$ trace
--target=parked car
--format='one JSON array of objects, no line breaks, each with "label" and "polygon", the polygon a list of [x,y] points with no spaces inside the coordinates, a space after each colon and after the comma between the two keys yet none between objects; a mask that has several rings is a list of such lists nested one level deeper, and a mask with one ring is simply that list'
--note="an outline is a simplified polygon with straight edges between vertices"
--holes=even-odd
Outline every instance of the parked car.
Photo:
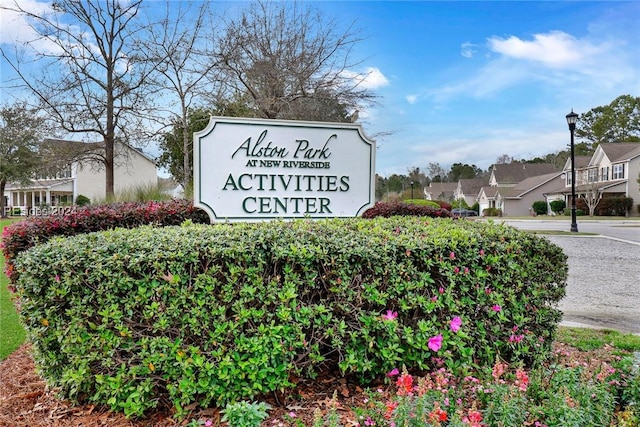
[{"label": "parked car", "polygon": [[453,218],[468,217],[476,216],[478,215],[476,211],[463,208],[453,208],[451,212]]}]

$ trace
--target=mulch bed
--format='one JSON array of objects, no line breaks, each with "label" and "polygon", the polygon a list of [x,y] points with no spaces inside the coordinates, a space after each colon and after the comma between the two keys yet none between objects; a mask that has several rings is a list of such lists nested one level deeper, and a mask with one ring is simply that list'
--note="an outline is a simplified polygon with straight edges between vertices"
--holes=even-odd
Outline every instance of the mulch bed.
[{"label": "mulch bed", "polygon": [[[74,406],[70,402],[59,399],[36,372],[29,345],[25,343],[0,364],[0,427],[92,427],[96,426],[113,427],[156,427],[185,426],[192,420],[211,420],[214,426],[219,425],[220,415],[218,409],[204,409],[194,408],[189,418],[181,422],[175,420],[170,410],[158,411],[143,420],[129,420],[124,415],[93,405]],[[269,412],[269,418],[262,424],[266,426],[276,426],[288,414],[293,412],[298,420],[308,426],[312,425],[314,411],[320,410],[324,413],[331,408],[336,408],[345,425],[358,425],[354,421],[355,416],[350,408],[361,404],[365,398],[363,388],[342,378],[326,378],[317,379],[309,384],[299,384],[290,396],[274,395],[266,401],[273,407]]]},{"label": "mulch bed", "polygon": [[[214,426],[219,425],[220,415],[218,410],[193,408],[189,418],[181,422],[175,420],[170,410],[156,411],[143,420],[130,420],[120,413],[114,413],[105,408],[92,405],[73,406],[70,402],[57,398],[55,394],[37,374],[28,344],[24,344],[4,361],[0,362],[0,427],[36,427],[40,426],[53,427],[96,427],[100,426],[111,427],[157,427],[184,426],[194,419],[203,421],[211,420]],[[263,422],[263,426],[277,427],[287,414],[294,412],[297,420],[307,427],[312,425],[314,410],[325,412],[331,408],[337,409],[343,424],[357,426],[352,407],[362,406],[365,398],[364,390],[354,383],[342,378],[327,376],[306,384],[301,382],[289,396],[275,395],[266,400],[272,407],[269,418]],[[557,356],[570,364],[588,365],[612,358],[610,349],[603,349],[592,352],[582,352],[563,344],[556,344],[555,349]],[[387,386],[379,385],[386,390]]]}]

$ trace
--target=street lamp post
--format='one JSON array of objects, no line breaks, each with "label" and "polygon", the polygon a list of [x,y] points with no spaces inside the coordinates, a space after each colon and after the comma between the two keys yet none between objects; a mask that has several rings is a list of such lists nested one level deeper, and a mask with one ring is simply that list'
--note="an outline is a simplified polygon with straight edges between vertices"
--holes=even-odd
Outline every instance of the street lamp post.
[{"label": "street lamp post", "polygon": [[414,197],[413,189],[414,187],[414,182],[412,181],[410,182],[411,190],[411,198],[413,201]]},{"label": "street lamp post", "polygon": [[571,136],[570,145],[571,167],[571,195],[572,199],[571,212],[571,232],[578,232],[578,229],[576,219],[576,198],[575,183],[576,179],[575,168],[575,161],[574,138],[574,132],[576,125],[578,115],[571,110],[571,113],[567,114],[566,118],[569,128]]}]

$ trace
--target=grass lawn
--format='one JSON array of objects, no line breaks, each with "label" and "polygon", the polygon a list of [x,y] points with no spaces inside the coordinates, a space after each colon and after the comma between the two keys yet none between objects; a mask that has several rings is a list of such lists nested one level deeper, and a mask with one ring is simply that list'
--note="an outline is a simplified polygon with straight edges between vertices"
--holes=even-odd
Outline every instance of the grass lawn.
[{"label": "grass lawn", "polygon": [[[8,280],[4,273],[4,258],[0,256],[0,270],[3,270],[0,274],[0,360],[3,360],[24,342],[25,338],[25,330],[19,322],[19,319],[12,301],[11,300],[11,294],[8,289]],[[0,230],[16,220],[12,219],[2,219],[0,222]]]},{"label": "grass lawn", "polygon": [[632,352],[640,352],[640,335],[628,334],[621,333],[617,331],[607,329],[597,330],[599,329],[559,327],[556,339],[558,341],[576,348],[582,351],[588,351],[603,348],[606,344],[617,350],[622,350]]}]

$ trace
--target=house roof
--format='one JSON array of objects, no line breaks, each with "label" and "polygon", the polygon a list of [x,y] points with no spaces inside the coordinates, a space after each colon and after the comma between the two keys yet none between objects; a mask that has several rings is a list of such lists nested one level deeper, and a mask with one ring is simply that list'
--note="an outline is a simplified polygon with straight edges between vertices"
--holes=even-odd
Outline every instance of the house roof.
[{"label": "house roof", "polygon": [[438,197],[442,195],[445,199],[449,199],[453,197],[454,192],[457,186],[457,183],[435,183],[431,182],[429,186],[424,188],[425,194],[430,194],[435,197]]},{"label": "house roof", "polygon": [[483,186],[480,191],[484,193],[487,198],[493,198],[497,194],[499,187],[491,186]]},{"label": "house roof", "polygon": [[487,179],[460,179],[459,182],[463,194],[470,195],[475,195],[477,196],[480,190],[483,186],[488,185]]},{"label": "house roof", "polygon": [[[87,142],[50,138],[46,138],[43,142],[43,149],[49,160],[56,164],[65,163],[70,163],[97,154],[104,144],[99,142]],[[145,153],[140,149],[123,142],[117,141],[116,145],[125,147],[139,154],[147,160],[155,164],[155,160]]]},{"label": "house roof", "polygon": [[530,177],[556,172],[557,168],[549,163],[523,163],[514,162],[514,163],[494,164],[492,172],[495,179],[499,184],[516,184]]},{"label": "house roof", "polygon": [[[597,182],[580,185],[576,185],[576,193],[578,193],[592,190],[592,189],[596,188],[602,192],[620,192],[615,187],[626,184],[628,180],[616,180],[614,181],[609,181]],[[547,191],[543,194],[549,195],[550,194],[571,194],[571,187],[562,186],[556,189]]]},{"label": "house roof", "polygon": [[27,184],[13,183],[7,183],[6,186],[5,191],[18,190],[30,190],[47,189],[51,189],[73,181],[73,178],[67,178],[63,179],[43,180],[36,179]]},{"label": "house roof", "polygon": [[[575,160],[576,170],[585,168],[590,164],[592,157],[593,156],[575,156]],[[570,165],[571,161],[570,156],[566,161],[563,170],[569,170],[571,169]]]},{"label": "house roof", "polygon": [[511,188],[512,193],[508,195],[500,189],[501,194],[506,197],[510,197],[521,196],[560,176],[561,172],[556,171],[556,172],[547,174],[530,177],[522,181]]},{"label": "house roof", "polygon": [[598,146],[603,150],[607,157],[611,162],[615,162],[624,161],[635,157],[640,155],[640,143],[603,143]]}]

